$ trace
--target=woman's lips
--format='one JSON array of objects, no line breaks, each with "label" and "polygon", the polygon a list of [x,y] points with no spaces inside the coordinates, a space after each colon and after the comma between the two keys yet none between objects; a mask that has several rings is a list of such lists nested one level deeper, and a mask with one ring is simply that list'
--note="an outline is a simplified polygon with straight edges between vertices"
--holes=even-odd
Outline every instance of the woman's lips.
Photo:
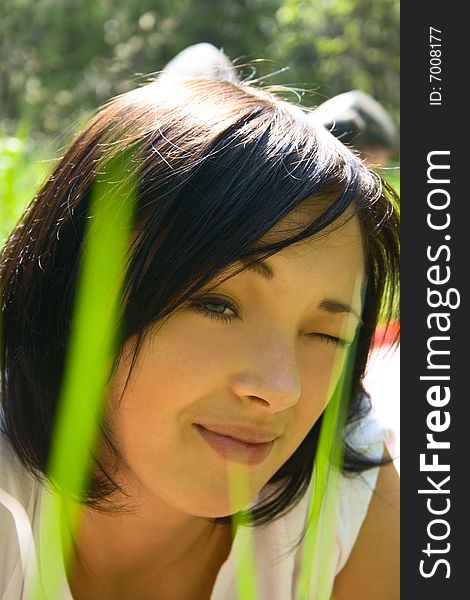
[{"label": "woman's lips", "polygon": [[268,456],[273,446],[275,435],[271,441],[261,442],[251,442],[243,441],[234,437],[227,435],[208,429],[202,425],[196,424],[196,428],[201,436],[217,453],[223,457],[238,463],[252,466],[257,465],[264,461]]}]

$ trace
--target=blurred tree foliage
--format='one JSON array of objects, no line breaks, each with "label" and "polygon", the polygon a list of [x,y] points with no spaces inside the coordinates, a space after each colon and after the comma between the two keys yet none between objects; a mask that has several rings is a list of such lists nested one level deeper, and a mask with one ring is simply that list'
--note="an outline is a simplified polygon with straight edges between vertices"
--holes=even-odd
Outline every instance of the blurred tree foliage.
[{"label": "blurred tree foliage", "polygon": [[[177,53],[189,44],[206,41],[224,49],[227,55],[241,64],[258,59],[266,59],[256,64],[256,77],[265,77],[266,85],[285,84],[313,90],[304,97],[304,104],[318,104],[328,97],[357,87],[378,98],[398,122],[399,92],[399,1],[393,0],[128,0],[2,0],[0,7],[0,117],[7,132],[14,132],[20,119],[26,119],[37,133],[55,134],[72,126],[83,112],[92,109],[114,95],[128,90],[144,80],[142,76],[159,70]],[[249,77],[250,69],[244,68],[243,75]],[[275,74],[286,65],[288,70]]]}]

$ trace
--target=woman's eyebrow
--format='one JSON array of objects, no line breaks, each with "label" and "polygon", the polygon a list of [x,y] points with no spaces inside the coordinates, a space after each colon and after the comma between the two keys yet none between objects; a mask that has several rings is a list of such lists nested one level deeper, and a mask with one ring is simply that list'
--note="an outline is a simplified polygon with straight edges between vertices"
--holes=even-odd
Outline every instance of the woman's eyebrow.
[{"label": "woman's eyebrow", "polygon": [[274,272],[272,268],[265,262],[261,260],[254,262],[249,259],[243,259],[243,258],[238,261],[244,266],[245,271],[252,271],[256,273],[264,278],[271,281],[274,277]]},{"label": "woman's eyebrow", "polygon": [[359,314],[349,305],[341,301],[331,298],[327,298],[320,301],[319,308],[331,314],[346,313],[352,314],[361,324],[364,324]]}]

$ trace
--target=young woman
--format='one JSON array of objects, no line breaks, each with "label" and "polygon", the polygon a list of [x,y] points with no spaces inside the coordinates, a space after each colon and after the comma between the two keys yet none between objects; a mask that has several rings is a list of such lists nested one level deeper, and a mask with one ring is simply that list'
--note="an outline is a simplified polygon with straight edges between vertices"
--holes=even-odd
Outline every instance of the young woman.
[{"label": "young woman", "polygon": [[[135,213],[119,315],[120,345],[110,377],[105,412],[92,462],[90,487],[83,494],[79,527],[73,535],[73,557],[63,567],[63,598],[87,599],[226,600],[237,598],[236,562],[245,526],[233,531],[228,517],[248,507],[230,483],[234,468],[249,489],[259,599],[288,600],[298,593],[314,461],[324,411],[354,347],[354,363],[345,407],[344,460],[327,559],[333,566],[327,587],[337,600],[398,598],[398,487],[396,474],[383,453],[383,434],[370,412],[369,399],[361,384],[376,324],[395,316],[398,275],[398,222],[393,192],[325,129],[311,124],[301,108],[244,83],[165,77],[108,102],[71,144],[3,249],[1,266],[2,348],[2,437],[0,486],[1,534],[0,588],[5,599],[22,598],[25,583],[24,520],[30,523],[38,565],[44,548],[41,506],[52,492],[47,483],[47,471],[63,373],[92,190],[105,161],[122,157],[123,176],[113,183],[118,188],[135,177]],[[313,580],[309,598],[320,597]]]}]

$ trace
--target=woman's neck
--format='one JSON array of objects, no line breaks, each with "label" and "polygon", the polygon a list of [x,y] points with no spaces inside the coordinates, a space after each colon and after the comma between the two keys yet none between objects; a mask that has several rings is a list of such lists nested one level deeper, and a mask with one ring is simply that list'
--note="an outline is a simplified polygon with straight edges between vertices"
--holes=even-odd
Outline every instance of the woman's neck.
[{"label": "woman's neck", "polygon": [[218,572],[229,554],[232,541],[230,526],[214,524],[205,519],[184,514],[163,504],[160,506],[143,506],[133,511],[110,514],[87,508],[83,510],[79,530],[74,540],[75,552],[68,571],[68,576],[73,597],[77,600],[109,599],[148,598],[165,600],[177,598],[181,600],[208,599]]}]

